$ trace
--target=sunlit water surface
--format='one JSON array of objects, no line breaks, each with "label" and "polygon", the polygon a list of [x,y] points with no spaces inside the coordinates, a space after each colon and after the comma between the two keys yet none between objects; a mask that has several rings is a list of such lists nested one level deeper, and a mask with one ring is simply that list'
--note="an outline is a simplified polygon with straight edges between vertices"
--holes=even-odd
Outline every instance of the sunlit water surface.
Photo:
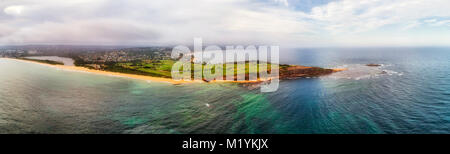
[{"label": "sunlit water surface", "polygon": [[[287,50],[281,51],[281,61],[285,63],[336,68],[348,68],[347,71],[319,78],[308,78],[285,81],[281,81],[278,91],[271,93],[260,93],[258,89],[250,90],[237,84],[229,83],[212,83],[175,85],[85,73],[67,71],[45,66],[4,59],[0,59],[0,133],[450,133],[450,48],[388,48],[362,49],[311,49]],[[367,67],[367,63],[384,64],[380,67]]]}]

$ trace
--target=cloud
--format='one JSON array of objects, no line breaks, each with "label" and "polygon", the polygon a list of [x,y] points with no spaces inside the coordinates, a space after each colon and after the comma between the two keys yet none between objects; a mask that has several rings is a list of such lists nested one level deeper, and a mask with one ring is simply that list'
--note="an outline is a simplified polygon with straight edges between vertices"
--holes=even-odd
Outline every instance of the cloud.
[{"label": "cloud", "polygon": [[450,26],[450,20],[446,19],[447,20],[430,19],[428,20],[423,21],[426,22],[428,25],[433,26]]},{"label": "cloud", "polygon": [[[321,2],[277,0],[264,1],[244,0],[187,0],[183,1],[173,0],[154,0],[150,1],[136,0],[40,0],[39,2],[31,0],[3,0],[0,7],[4,11],[0,13],[0,44],[80,44],[123,45],[165,45],[192,44],[193,37],[203,37],[205,44],[272,44],[286,46],[310,46],[405,45],[418,44],[422,45],[435,44],[448,45],[450,38],[448,29],[431,28],[424,25],[435,25],[431,27],[440,27],[449,25],[450,13],[447,6],[450,6],[450,1],[444,0],[395,0],[391,1],[369,0],[356,0],[326,1]],[[309,4],[310,8],[305,10],[305,4]],[[427,33],[418,33],[426,29]],[[421,39],[413,39],[420,35]],[[439,39],[437,43],[435,37]]]},{"label": "cloud", "polygon": [[[363,1],[351,0],[341,0],[343,1],[331,2],[326,5],[320,6],[313,8],[310,15],[314,21],[318,21],[317,24],[323,26],[323,30],[331,34],[330,38],[338,40],[338,45],[342,44],[347,45],[403,45],[413,45],[419,41],[421,45],[434,44],[437,42],[430,42],[436,38],[440,38],[441,45],[450,45],[443,40],[449,41],[450,37],[443,35],[448,35],[449,31],[441,30],[424,34],[409,31],[405,32],[403,31],[413,28],[421,28],[420,20],[432,17],[450,17],[450,13],[446,8],[450,5],[450,1],[438,0],[398,0],[392,1],[370,0]],[[408,39],[412,42],[398,42],[394,37],[405,37],[420,36],[420,39]],[[425,36],[431,41],[429,42],[423,42]],[[428,31],[434,31],[434,29],[428,29]]]},{"label": "cloud", "polygon": [[418,21],[414,21],[408,24],[403,28],[401,30],[405,31],[411,29],[415,28],[421,25],[422,25],[422,23]]},{"label": "cloud", "polygon": [[14,6],[10,6],[4,9],[4,13],[8,14],[9,15],[21,15],[23,11],[24,7],[25,6],[16,5]]},{"label": "cloud", "polygon": [[446,11],[446,6],[450,5],[450,2],[439,0],[407,0],[387,1],[369,0],[365,1],[345,0],[344,1],[332,2],[324,6],[313,8],[312,15],[311,13],[312,18],[325,22],[327,25],[326,29],[336,32],[361,32],[368,31],[379,28],[383,26],[395,24],[407,24],[426,17],[433,16],[450,16],[450,12]]},{"label": "cloud", "polygon": [[287,0],[273,0],[276,2],[284,5],[285,6],[289,6],[289,4]]},{"label": "cloud", "polygon": [[[27,9],[20,16],[16,16],[11,20],[3,21],[10,26],[17,27],[12,35],[0,37],[0,42],[5,44],[12,43],[64,43],[83,44],[88,43],[97,44],[128,44],[137,45],[182,44],[192,43],[192,37],[203,37],[206,43],[217,44],[253,44],[268,43],[277,40],[290,33],[299,33],[307,31],[307,22],[294,19],[301,16],[277,7],[260,8],[247,1],[219,0],[212,1],[206,0],[180,1],[163,0],[147,1],[130,0],[100,1],[81,0],[73,1],[59,1],[45,0],[40,3],[33,3],[29,1],[19,3]],[[113,23],[104,21],[115,21]]]}]

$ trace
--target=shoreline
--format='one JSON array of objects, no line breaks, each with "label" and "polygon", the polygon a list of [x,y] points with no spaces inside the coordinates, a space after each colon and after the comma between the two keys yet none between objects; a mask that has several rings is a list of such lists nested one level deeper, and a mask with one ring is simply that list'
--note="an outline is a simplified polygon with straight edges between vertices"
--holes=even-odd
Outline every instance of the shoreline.
[{"label": "shoreline", "polygon": [[2,58],[12,60],[23,62],[37,64],[50,67],[57,68],[65,70],[82,72],[87,73],[91,73],[100,75],[111,76],[121,77],[142,80],[160,82],[162,82],[174,84],[188,83],[197,82],[195,81],[176,81],[172,79],[168,78],[155,77],[140,75],[128,74],[124,73],[112,72],[97,70],[90,69],[83,67],[76,66],[58,65],[54,65],[32,61],[25,60],[12,58]]},{"label": "shoreline", "polygon": [[[189,83],[211,83],[220,82],[224,83],[228,82],[229,83],[259,83],[264,82],[269,80],[263,80],[259,79],[256,81],[235,81],[219,80],[215,80],[207,82],[202,80],[198,80],[186,81],[185,80],[177,81],[170,78],[155,77],[142,75],[129,74],[116,72],[111,72],[107,71],[97,70],[87,68],[78,66],[59,65],[55,65],[28,60],[19,59],[11,58],[0,58],[1,59],[6,59],[18,61],[23,62],[32,63],[44,66],[56,68],[70,71],[74,71],[86,73],[91,73],[99,75],[111,76],[128,78],[142,80],[148,81],[152,81],[164,83],[178,84]],[[332,69],[333,72],[338,72],[346,70],[345,68],[343,69],[336,68],[338,69]]]},{"label": "shoreline", "polygon": [[95,70],[83,67],[78,66],[58,65],[53,65],[45,63],[36,62],[36,61],[27,60],[11,58],[0,58],[1,59],[6,59],[23,62],[36,64],[44,66],[56,68],[71,71],[75,71],[85,73],[91,73],[99,75],[111,76],[118,77],[129,78],[134,79],[141,80],[164,83],[178,84],[193,83],[210,83],[219,82],[240,83],[257,83],[262,82],[265,80],[251,81],[235,81],[217,80],[206,82],[202,80],[198,80],[186,81],[185,80],[177,81],[170,78],[166,78],[156,77],[141,75],[130,74],[114,72],[105,71],[99,70]]}]

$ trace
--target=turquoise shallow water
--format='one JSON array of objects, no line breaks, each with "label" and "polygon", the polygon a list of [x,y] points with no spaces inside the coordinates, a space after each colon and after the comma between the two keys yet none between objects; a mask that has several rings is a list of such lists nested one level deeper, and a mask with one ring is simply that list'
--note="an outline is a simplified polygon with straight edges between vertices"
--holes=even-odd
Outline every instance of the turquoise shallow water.
[{"label": "turquoise shallow water", "polygon": [[[349,67],[348,73],[335,74],[327,77],[281,81],[279,91],[271,93],[260,93],[258,89],[250,90],[237,84],[225,83],[175,85],[61,70],[55,68],[3,59],[0,59],[0,133],[450,133],[450,48],[390,48],[362,49],[309,49],[289,50],[281,52],[281,61],[286,63],[330,67]],[[363,67],[367,63],[379,63],[385,65],[380,68]]]}]

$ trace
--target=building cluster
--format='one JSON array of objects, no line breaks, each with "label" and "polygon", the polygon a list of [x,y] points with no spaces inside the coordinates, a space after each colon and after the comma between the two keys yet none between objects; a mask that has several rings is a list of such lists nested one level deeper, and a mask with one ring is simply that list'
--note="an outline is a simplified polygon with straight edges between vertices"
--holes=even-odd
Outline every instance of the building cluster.
[{"label": "building cluster", "polygon": [[0,48],[0,57],[13,57],[11,58],[30,56],[55,56],[70,57],[76,60],[80,60],[85,64],[97,64],[113,62],[126,62],[146,60],[161,60],[170,59],[171,52],[171,48],[165,47],[141,47],[127,48],[101,47],[77,46],[46,46],[24,46],[6,47]]},{"label": "building cluster", "polygon": [[2,49],[4,50],[0,50],[0,57],[21,57],[26,55],[27,53],[27,52],[23,50],[11,49]]},{"label": "building cluster", "polygon": [[79,55],[79,59],[80,58],[86,63],[97,63],[118,62],[126,62],[142,60],[159,60],[166,59],[170,58],[170,54],[168,54],[169,52],[160,51],[144,52],[127,51],[119,50],[121,51],[100,52],[84,53]]}]

